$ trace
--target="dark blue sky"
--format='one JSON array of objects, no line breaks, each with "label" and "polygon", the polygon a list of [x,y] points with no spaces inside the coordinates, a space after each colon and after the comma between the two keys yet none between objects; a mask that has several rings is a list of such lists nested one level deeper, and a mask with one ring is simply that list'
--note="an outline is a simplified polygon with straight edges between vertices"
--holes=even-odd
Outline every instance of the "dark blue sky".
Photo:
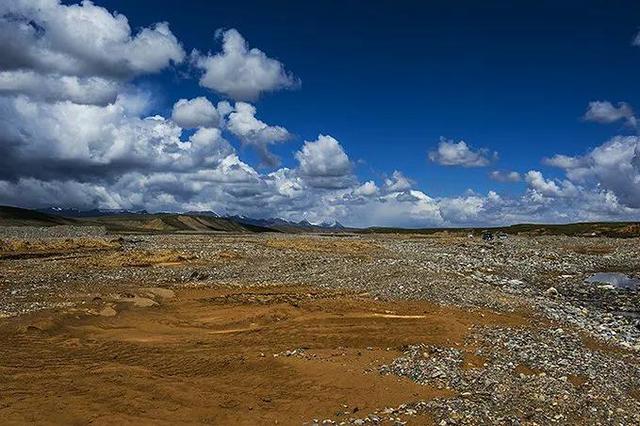
[{"label": "dark blue sky", "polygon": [[[435,196],[456,195],[467,189],[483,192],[493,189],[508,193],[521,193],[525,184],[501,184],[487,179],[489,170],[504,169],[522,172],[535,168],[554,178],[561,172],[541,165],[540,158],[558,153],[580,154],[600,144],[616,133],[630,133],[619,124],[604,126],[580,120],[590,100],[624,101],[640,106],[640,95],[636,89],[640,67],[640,49],[630,44],[640,25],[640,2],[632,1],[365,1],[326,1],[322,2],[252,1],[234,2],[139,0],[133,1],[97,1],[101,5],[126,15],[133,29],[166,20],[187,51],[196,48],[203,51],[220,49],[213,32],[219,28],[237,28],[252,46],[283,62],[303,83],[299,90],[266,94],[257,103],[259,118],[271,124],[281,124],[297,136],[294,140],[274,148],[285,166],[295,164],[291,154],[305,140],[314,140],[319,133],[330,134],[340,141],[351,158],[358,161],[357,169],[360,179],[377,178],[398,168],[417,182],[417,187]],[[427,160],[427,152],[436,146],[441,136],[499,152],[500,159],[490,168],[443,167]],[[166,113],[176,99],[205,95],[214,101],[218,96],[198,86],[196,78],[182,78],[174,70],[145,80],[156,87],[164,102],[159,111]],[[242,151],[243,156],[253,159],[253,152]]]}]

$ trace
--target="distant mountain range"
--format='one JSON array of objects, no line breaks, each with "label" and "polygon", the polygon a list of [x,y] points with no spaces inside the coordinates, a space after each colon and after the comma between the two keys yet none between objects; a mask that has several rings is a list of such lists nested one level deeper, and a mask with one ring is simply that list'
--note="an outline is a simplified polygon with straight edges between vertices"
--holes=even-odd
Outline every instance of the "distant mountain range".
[{"label": "distant mountain range", "polygon": [[211,211],[194,211],[183,213],[149,213],[145,211],[111,210],[82,210],[54,208],[32,210],[6,206],[0,206],[0,226],[50,226],[63,225],[86,226],[104,226],[108,231],[118,233],[181,233],[229,232],[250,233],[268,232],[299,233],[401,233],[422,234],[451,233],[480,235],[484,228],[509,234],[534,235],[560,235],[590,237],[599,236],[623,238],[640,237],[640,222],[603,222],[560,224],[518,224],[504,227],[482,228],[465,227],[457,228],[432,228],[412,229],[376,227],[363,229],[343,227],[339,222],[312,224],[307,221],[293,222],[278,218],[257,219],[240,216],[232,216],[222,217]]},{"label": "distant mountain range", "polygon": [[279,218],[258,219],[241,216],[234,216],[222,217],[211,211],[192,211],[184,213],[150,213],[146,211],[113,210],[101,209],[86,210],[51,208],[32,210],[6,206],[0,206],[0,226],[53,226],[57,225],[94,226],[104,226],[108,231],[115,232],[153,233],[176,232],[278,232],[291,233],[314,232],[335,232],[354,231],[344,227],[337,222],[313,225],[307,221],[295,222],[289,221]]},{"label": "distant mountain range", "polygon": [[[190,211],[182,213],[154,213],[157,215],[176,215],[194,217],[205,217],[225,219],[242,224],[277,229],[282,227],[293,228],[318,229],[327,229],[336,230],[345,229],[345,227],[337,221],[312,224],[305,220],[297,222],[289,221],[279,218],[273,218],[259,219],[236,215],[230,216],[221,216],[212,211]],[[69,209],[54,207],[34,210],[40,213],[67,218],[96,218],[110,216],[154,215],[144,210],[108,209],[93,209],[87,210]]]},{"label": "distant mountain range", "polygon": [[326,222],[318,224],[312,224],[305,220],[297,222],[289,221],[279,218],[255,219],[242,216],[229,216],[226,218],[242,223],[255,225],[257,226],[272,227],[276,228],[281,227],[297,227],[315,229],[315,228],[339,230],[340,229],[346,229],[343,225],[336,221],[330,223]]}]

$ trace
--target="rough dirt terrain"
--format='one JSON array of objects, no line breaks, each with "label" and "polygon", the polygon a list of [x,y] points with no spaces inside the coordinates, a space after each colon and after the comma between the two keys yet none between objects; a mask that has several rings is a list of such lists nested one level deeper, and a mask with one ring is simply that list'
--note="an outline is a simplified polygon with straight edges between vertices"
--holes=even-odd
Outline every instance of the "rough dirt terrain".
[{"label": "rough dirt terrain", "polygon": [[352,235],[212,234],[110,235],[93,228],[70,231],[29,227],[0,234],[0,416],[3,424],[45,423],[72,424],[401,424],[640,424],[640,332],[638,291],[583,282],[592,272],[615,271],[633,275],[640,271],[640,239],[514,236],[493,243],[448,233],[429,235]]}]

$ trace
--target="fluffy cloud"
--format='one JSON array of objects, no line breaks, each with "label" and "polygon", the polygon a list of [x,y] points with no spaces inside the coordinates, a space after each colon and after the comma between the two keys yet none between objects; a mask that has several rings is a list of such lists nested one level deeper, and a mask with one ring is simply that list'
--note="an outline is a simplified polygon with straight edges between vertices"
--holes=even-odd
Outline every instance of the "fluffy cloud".
[{"label": "fluffy cloud", "polygon": [[314,187],[335,189],[344,188],[351,184],[353,180],[351,163],[338,141],[332,137],[327,135],[319,135],[317,141],[305,141],[304,146],[294,155],[300,164],[299,169],[301,174],[310,185]]},{"label": "fluffy cloud", "polygon": [[24,97],[0,98],[0,114],[5,120],[0,121],[0,155],[0,175],[7,178],[26,177],[61,177],[65,176],[107,178],[131,170],[183,170],[213,163],[224,154],[229,153],[230,148],[218,129],[200,129],[187,140],[181,140],[182,129],[173,122],[158,116],[141,118],[128,114],[127,98],[121,95],[115,103],[104,106],[75,104],[70,102],[48,103],[36,103]]},{"label": "fluffy cloud", "polygon": [[372,196],[377,195],[379,191],[378,187],[372,179],[355,188],[353,192],[357,196],[361,196],[368,197]]},{"label": "fluffy cloud", "polygon": [[172,112],[172,120],[179,126],[183,128],[212,127],[218,127],[220,123],[220,117],[214,105],[206,97],[198,97],[190,100],[180,99],[174,104]]},{"label": "fluffy cloud", "polygon": [[577,195],[578,191],[576,187],[569,181],[558,182],[545,179],[543,175],[540,171],[531,170],[525,174],[525,180],[529,186],[530,189],[536,194],[540,196],[553,198],[556,197],[565,197]]},{"label": "fluffy cloud", "polygon": [[125,16],[111,12],[88,1],[67,6],[55,0],[18,1],[0,3],[0,43],[4,47],[0,62],[0,178],[28,185],[36,190],[47,185],[34,185],[35,180],[58,182],[66,187],[74,181],[85,186],[100,182],[103,189],[123,174],[131,172],[175,172],[214,166],[224,157],[230,154],[231,147],[217,130],[200,130],[187,138],[182,138],[182,128],[174,122],[159,116],[145,117],[144,112],[150,109],[151,94],[139,91],[126,80],[141,74],[156,72],[175,62],[183,61],[184,53],[180,44],[164,22],[144,28],[133,34]]},{"label": "fluffy cloud", "polygon": [[430,160],[441,165],[450,166],[477,167],[483,167],[488,166],[491,162],[497,158],[497,153],[490,154],[489,150],[485,149],[472,150],[463,140],[457,143],[442,137],[436,150],[431,151],[428,156]]},{"label": "fluffy cloud", "polygon": [[584,162],[581,158],[569,156],[561,154],[557,154],[550,158],[543,158],[542,162],[547,165],[564,169],[574,169],[580,166]]},{"label": "fluffy cloud", "polygon": [[518,182],[522,179],[519,173],[515,171],[506,171],[494,170],[489,173],[489,177],[493,180],[499,182]]},{"label": "fluffy cloud", "polygon": [[409,190],[412,186],[412,181],[408,178],[401,172],[396,169],[392,174],[392,175],[384,180],[384,184],[383,188],[385,192],[400,192]]},{"label": "fluffy cloud", "polygon": [[0,94],[9,95],[21,94],[35,100],[50,102],[69,100],[74,103],[83,104],[89,104],[106,105],[115,101],[120,88],[119,82],[99,77],[86,77],[51,75],[41,75],[33,71],[19,70],[0,71]]},{"label": "fluffy cloud", "polygon": [[589,103],[587,110],[584,115],[584,120],[607,124],[621,120],[625,120],[626,124],[633,127],[637,127],[637,120],[631,107],[626,102],[619,102],[617,106],[614,106],[611,102],[605,101],[594,101]]},{"label": "fluffy cloud", "polygon": [[117,13],[113,14],[102,7],[94,5],[91,1],[84,1],[80,4],[63,5],[57,0],[17,0],[0,4],[0,43],[3,47],[3,54],[0,58],[0,70],[32,70],[43,76],[51,75],[104,76],[118,78],[126,78],[139,74],[160,71],[172,62],[181,62],[185,55],[181,46],[170,30],[167,23],[159,23],[143,28],[133,35],[126,16]]},{"label": "fluffy cloud", "polygon": [[221,161],[236,153],[231,145],[224,139],[220,130],[213,128],[201,128],[188,138],[188,144],[184,149],[189,152],[187,155],[190,160],[190,166],[196,165],[209,166],[217,166]]},{"label": "fluffy cloud", "polygon": [[194,52],[194,64],[204,72],[200,79],[200,85],[237,100],[254,101],[263,93],[281,89],[297,87],[300,83],[292,74],[286,71],[282,63],[269,57],[259,49],[248,47],[247,43],[240,33],[234,29],[230,29],[218,34],[222,37],[222,52],[215,55],[204,55]]},{"label": "fluffy cloud", "polygon": [[259,154],[263,163],[268,166],[273,167],[279,163],[279,159],[268,150],[268,146],[272,144],[285,142],[291,137],[290,133],[283,127],[279,126],[271,126],[256,118],[256,109],[253,105],[243,102],[236,102],[234,109],[228,116],[227,125],[227,129],[238,138],[244,144],[253,147]]},{"label": "fluffy cloud", "polygon": [[486,204],[489,203],[487,199],[478,195],[473,194],[468,196],[449,198],[445,198],[439,201],[438,206],[442,217],[446,219],[448,223],[452,223],[459,224],[459,223],[472,224],[476,222],[481,217]]},{"label": "fluffy cloud", "polygon": [[186,167],[200,161],[181,152],[190,143],[179,140],[180,130],[174,123],[139,116],[148,106],[148,97],[127,85],[127,79],[146,73],[156,72],[184,58],[182,47],[164,22],[143,28],[133,35],[125,15],[111,13],[89,1],[67,5],[55,0],[17,0],[0,4],[0,44],[4,47],[0,59],[0,177],[10,179],[46,178],[63,180],[68,177],[94,179],[109,177],[135,168]]},{"label": "fluffy cloud", "polygon": [[83,183],[72,180],[55,180],[45,181],[33,178],[22,178],[16,181],[8,181],[0,180],[0,200],[5,204],[34,207],[65,206],[72,206],[82,209],[91,209],[96,207],[116,209],[126,204],[116,193],[102,185],[89,183]]},{"label": "fluffy cloud", "polygon": [[365,199],[365,202],[358,202],[351,204],[347,204],[347,214],[343,217],[337,217],[342,223],[358,223],[362,226],[402,226],[409,227],[442,226],[444,222],[436,200],[422,192],[417,190],[408,190],[410,191],[384,194],[374,198]]},{"label": "fluffy cloud", "polygon": [[582,156],[574,156],[558,155],[546,160],[547,164],[561,168],[566,172],[568,179],[576,183],[599,187],[614,194],[622,205],[633,208],[640,208],[640,138],[636,136],[616,136]]}]

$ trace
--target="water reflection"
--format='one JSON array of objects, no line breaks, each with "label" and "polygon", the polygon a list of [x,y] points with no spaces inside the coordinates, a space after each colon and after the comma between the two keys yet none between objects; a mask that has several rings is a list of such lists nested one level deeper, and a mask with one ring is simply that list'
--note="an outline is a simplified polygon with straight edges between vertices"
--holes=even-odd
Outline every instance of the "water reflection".
[{"label": "water reflection", "polygon": [[640,279],[632,277],[622,273],[614,272],[599,272],[601,273],[596,273],[588,277],[585,281],[588,283],[593,283],[608,284],[612,285],[617,288],[622,289],[627,289],[636,290],[640,288]]}]

